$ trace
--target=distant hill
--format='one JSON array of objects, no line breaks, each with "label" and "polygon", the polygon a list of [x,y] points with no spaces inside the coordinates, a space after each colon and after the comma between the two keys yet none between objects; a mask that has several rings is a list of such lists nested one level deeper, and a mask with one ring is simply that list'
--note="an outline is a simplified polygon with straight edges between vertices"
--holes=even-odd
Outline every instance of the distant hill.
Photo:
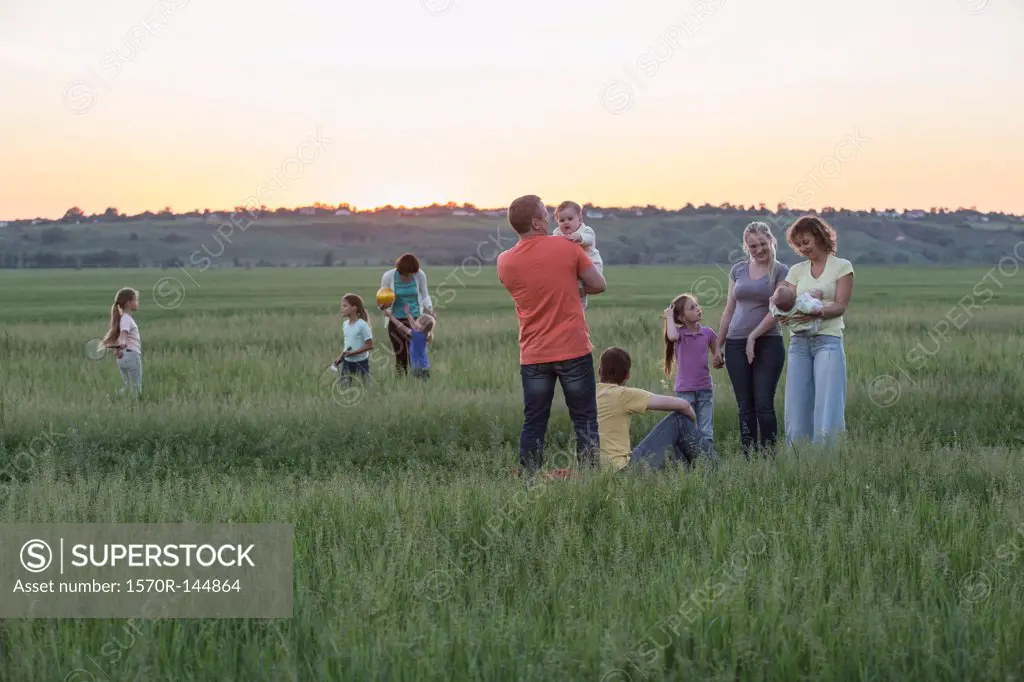
[{"label": "distant hill", "polygon": [[[236,225],[229,221],[230,212],[210,212],[175,215],[169,212],[122,217],[113,208],[99,216],[86,216],[72,209],[61,221],[29,220],[0,222],[0,268],[166,267],[180,264],[188,268],[377,265],[391,263],[403,252],[412,251],[426,264],[493,264],[497,251],[511,247],[516,239],[502,210],[483,211],[450,205],[415,209],[385,209],[336,215],[336,209],[324,207],[270,211],[236,212]],[[830,211],[818,213],[837,229],[840,255],[860,264],[969,265],[994,264],[1007,255],[1024,256],[1024,217],[960,210],[956,212]],[[725,264],[743,258],[740,248],[743,226],[754,220],[768,221],[780,242],[779,259],[792,264],[799,259],[784,242],[784,228],[802,213],[779,211],[689,205],[675,212],[656,208],[607,209],[588,207],[588,222],[597,232],[597,245],[606,264]]]}]

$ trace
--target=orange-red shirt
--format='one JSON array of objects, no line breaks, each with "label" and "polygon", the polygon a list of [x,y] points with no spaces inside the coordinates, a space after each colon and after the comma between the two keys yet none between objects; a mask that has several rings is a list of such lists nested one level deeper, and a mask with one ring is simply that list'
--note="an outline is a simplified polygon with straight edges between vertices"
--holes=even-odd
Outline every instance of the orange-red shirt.
[{"label": "orange-red shirt", "polygon": [[522,239],[513,247],[501,253],[496,261],[498,278],[514,300],[519,324],[520,364],[532,364],[561,361],[579,357],[591,353],[593,349],[578,288],[578,278],[593,263],[580,246],[563,238],[542,235]]}]

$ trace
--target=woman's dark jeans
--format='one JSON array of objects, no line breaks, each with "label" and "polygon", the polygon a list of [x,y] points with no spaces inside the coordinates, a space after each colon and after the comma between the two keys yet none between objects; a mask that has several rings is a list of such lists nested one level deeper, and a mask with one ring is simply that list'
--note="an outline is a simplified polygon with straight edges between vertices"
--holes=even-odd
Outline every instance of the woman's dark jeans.
[{"label": "woman's dark jeans", "polygon": [[[388,333],[395,359],[396,367],[396,373],[400,376],[406,375],[408,371],[409,359],[409,338],[402,333],[393,321],[389,320],[387,327]],[[407,326],[411,326],[411,321],[406,318],[398,318]]]},{"label": "woman's dark jeans", "polygon": [[726,339],[724,356],[726,367],[738,403],[741,440],[744,454],[748,459],[752,449],[774,449],[777,439],[778,423],[774,407],[774,399],[785,361],[785,348],[781,335],[763,335],[754,342],[755,354],[753,363],[748,363],[746,355],[746,339]]}]

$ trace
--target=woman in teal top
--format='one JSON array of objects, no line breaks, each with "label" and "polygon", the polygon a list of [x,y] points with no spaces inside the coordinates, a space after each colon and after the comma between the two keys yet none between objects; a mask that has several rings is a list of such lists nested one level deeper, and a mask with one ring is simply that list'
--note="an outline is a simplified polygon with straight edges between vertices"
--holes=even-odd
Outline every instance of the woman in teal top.
[{"label": "woman in teal top", "polygon": [[[411,321],[405,315],[405,306],[409,305],[409,315],[414,321],[426,313],[436,318],[428,291],[425,273],[421,270],[419,260],[412,253],[405,253],[396,260],[395,267],[385,272],[381,281],[381,288],[390,288],[395,294],[395,300],[389,307],[394,318],[401,320],[408,325]],[[385,317],[389,337],[395,356],[397,374],[404,375],[408,372],[409,358],[408,338],[393,324],[389,318]]]},{"label": "woman in teal top", "polygon": [[407,321],[404,310],[408,304],[410,316],[414,319],[418,318],[422,313],[419,306],[419,296],[416,282],[409,275],[407,280],[400,276],[395,279],[395,285],[393,289],[396,298],[393,307],[395,311],[395,317]]}]

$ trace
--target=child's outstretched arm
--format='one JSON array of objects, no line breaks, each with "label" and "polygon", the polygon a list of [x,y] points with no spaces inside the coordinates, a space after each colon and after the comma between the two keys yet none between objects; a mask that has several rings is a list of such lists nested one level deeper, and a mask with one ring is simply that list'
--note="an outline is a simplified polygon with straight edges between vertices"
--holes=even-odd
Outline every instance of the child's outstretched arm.
[{"label": "child's outstretched arm", "polygon": [[394,317],[392,311],[389,309],[385,309],[383,312],[386,317],[394,323],[398,330],[407,335],[411,335],[411,329],[399,319]]},{"label": "child's outstretched arm", "polygon": [[406,315],[406,319],[410,321],[411,330],[421,331],[421,326],[418,319],[413,319],[410,313],[410,309],[408,304],[404,304],[403,309]]},{"label": "child's outstretched arm", "polygon": [[593,228],[583,224],[577,232],[580,238],[580,243],[586,248],[593,247],[596,242],[596,234]]}]

